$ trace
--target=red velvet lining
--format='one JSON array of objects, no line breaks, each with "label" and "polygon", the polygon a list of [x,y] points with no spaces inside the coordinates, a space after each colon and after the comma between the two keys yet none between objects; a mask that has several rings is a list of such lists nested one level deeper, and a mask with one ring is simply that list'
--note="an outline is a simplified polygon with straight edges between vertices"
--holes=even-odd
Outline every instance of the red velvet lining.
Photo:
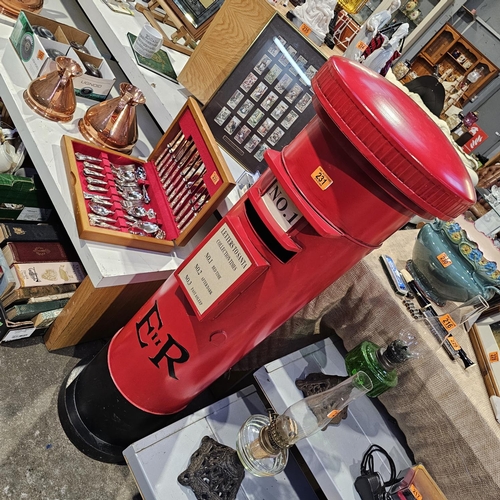
[{"label": "red velvet lining", "polygon": [[[181,129],[186,137],[191,136],[195,143],[207,171],[203,178],[204,183],[211,198],[222,185],[222,180],[212,156],[207,146],[192,114],[190,110],[186,109],[182,116],[178,120]],[[210,178],[215,173],[213,180]]]},{"label": "red velvet lining", "polygon": [[[112,172],[110,164],[120,165],[131,164],[130,159],[117,153],[111,153],[103,152],[95,148],[90,144],[73,143],[74,152],[102,159],[97,165],[102,166],[104,170],[98,172],[103,174],[106,178],[96,177],[108,182],[108,192],[90,191],[85,178],[83,161],[76,161],[81,184],[84,190],[94,195],[100,195],[110,197],[114,207],[105,207],[116,212],[108,217],[117,219],[116,224],[108,223],[120,228],[122,232],[128,233],[131,227],[123,216],[127,215],[120,203],[122,199],[116,187],[114,174]],[[144,217],[140,219],[158,224],[166,234],[166,239],[173,240],[178,237],[179,233],[172,211],[160,183],[154,164],[150,162],[145,163],[141,160],[135,158],[134,165],[141,165],[145,168],[147,177],[146,181],[138,181],[139,186],[145,184],[151,201],[149,204],[144,204],[146,209],[152,208],[156,214],[156,218],[151,219]],[[89,207],[90,200],[85,200],[87,213],[93,213]],[[143,237],[153,238],[155,235],[148,235]]]}]

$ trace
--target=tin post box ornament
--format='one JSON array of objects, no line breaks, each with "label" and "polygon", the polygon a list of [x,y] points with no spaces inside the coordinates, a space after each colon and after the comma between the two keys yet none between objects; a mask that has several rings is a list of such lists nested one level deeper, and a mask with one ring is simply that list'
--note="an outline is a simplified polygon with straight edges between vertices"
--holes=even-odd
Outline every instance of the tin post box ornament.
[{"label": "tin post box ornament", "polygon": [[453,147],[422,110],[409,97],[379,75],[345,58],[331,57],[313,79],[315,117],[281,153],[269,149],[264,156],[269,168],[140,310],[75,378],[61,387],[58,412],[64,429],[76,447],[93,458],[110,462],[122,461],[122,450],[131,443],[168,424],[168,416],[186,408],[193,399],[284,322],[413,217],[450,219],[464,212],[476,200],[473,185]]}]

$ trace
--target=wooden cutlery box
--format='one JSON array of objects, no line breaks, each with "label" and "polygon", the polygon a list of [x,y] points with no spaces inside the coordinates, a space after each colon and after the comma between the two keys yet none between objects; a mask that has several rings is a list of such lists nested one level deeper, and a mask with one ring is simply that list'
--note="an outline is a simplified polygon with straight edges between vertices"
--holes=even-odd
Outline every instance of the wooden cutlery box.
[{"label": "wooden cutlery box", "polygon": [[[196,101],[190,97],[146,161],[67,136],[62,137],[62,149],[80,238],[100,242],[161,252],[170,252],[175,245],[184,245],[201,227],[235,185],[234,180]],[[140,200],[135,202],[147,210],[149,216],[131,217],[123,205],[126,196],[139,196],[136,192],[146,193],[149,203]],[[122,174],[126,164],[144,168],[145,178],[134,181],[140,188],[130,188],[123,184]],[[101,226],[92,224],[90,218],[101,220],[94,212],[96,208],[101,212],[102,208],[94,205],[101,196],[108,198],[104,207],[109,212]],[[102,160],[85,163],[76,158],[81,154]],[[149,229],[159,227],[157,232],[145,233],[144,228]],[[97,197],[93,200],[85,197],[84,192]],[[103,190],[94,191],[91,184]]]}]

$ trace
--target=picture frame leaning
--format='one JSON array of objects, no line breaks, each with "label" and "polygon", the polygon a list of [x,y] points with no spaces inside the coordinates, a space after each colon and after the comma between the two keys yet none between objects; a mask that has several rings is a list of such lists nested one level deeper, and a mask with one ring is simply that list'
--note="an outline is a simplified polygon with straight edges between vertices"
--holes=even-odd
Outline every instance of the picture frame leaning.
[{"label": "picture frame leaning", "polygon": [[219,145],[242,166],[253,173],[265,170],[267,166],[263,159],[264,151],[271,148],[279,151],[295,137],[313,117],[315,113],[312,102],[313,94],[310,80],[326,61],[326,57],[293,26],[277,12],[270,20],[230,74],[204,107],[203,113]]}]

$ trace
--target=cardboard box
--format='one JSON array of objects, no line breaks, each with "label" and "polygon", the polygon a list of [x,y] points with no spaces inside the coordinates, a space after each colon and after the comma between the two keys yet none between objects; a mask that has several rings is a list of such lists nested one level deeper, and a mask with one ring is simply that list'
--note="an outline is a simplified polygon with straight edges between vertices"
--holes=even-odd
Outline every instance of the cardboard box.
[{"label": "cardboard box", "polygon": [[[48,55],[48,50],[55,49],[73,59],[84,68],[82,61],[92,62],[102,73],[103,78],[98,78],[85,74],[72,80],[76,95],[94,100],[101,101],[105,100],[114,84],[116,78],[107,63],[101,56],[90,35],[78,29],[26,11],[21,11],[11,34],[10,40],[26,69],[32,79],[52,71],[56,68],[55,63]],[[32,26],[42,26],[48,29],[54,34],[55,40],[36,36]],[[90,54],[75,50],[69,45],[70,41],[75,42],[85,47]]]},{"label": "cardboard box", "polygon": [[32,178],[26,177],[21,177],[9,174],[0,174],[0,219],[6,220],[29,221],[47,221],[52,211],[52,204],[49,197],[41,184]]}]

